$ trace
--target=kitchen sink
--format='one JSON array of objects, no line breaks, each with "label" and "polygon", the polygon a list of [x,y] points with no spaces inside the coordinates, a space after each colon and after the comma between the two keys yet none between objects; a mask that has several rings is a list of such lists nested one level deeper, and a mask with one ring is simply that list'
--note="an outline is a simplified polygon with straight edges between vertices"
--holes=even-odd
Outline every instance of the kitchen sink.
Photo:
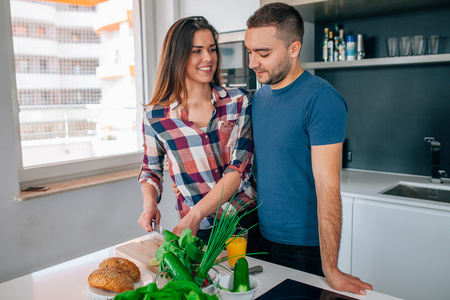
[{"label": "kitchen sink", "polygon": [[399,182],[397,185],[393,186],[384,191],[380,192],[381,194],[388,195],[428,200],[450,203],[450,186],[442,186],[431,184],[423,184],[403,182]]}]

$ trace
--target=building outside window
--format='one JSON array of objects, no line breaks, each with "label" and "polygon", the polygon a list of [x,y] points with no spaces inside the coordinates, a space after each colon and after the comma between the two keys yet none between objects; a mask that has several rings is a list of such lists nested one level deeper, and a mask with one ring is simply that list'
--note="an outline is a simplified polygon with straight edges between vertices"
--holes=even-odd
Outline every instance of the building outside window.
[{"label": "building outside window", "polygon": [[47,73],[47,61],[44,59],[40,59],[39,64],[40,68],[38,69],[40,69],[40,73]]},{"label": "building outside window", "polygon": [[16,36],[28,36],[28,26],[20,24],[13,24],[13,34]]},{"label": "building outside window", "polygon": [[[117,0],[101,1],[94,6],[81,5],[89,1],[80,0],[80,5],[75,5],[73,0],[68,5],[62,0],[45,1],[33,0],[10,0],[13,35],[14,53],[16,60],[16,76],[22,151],[22,163],[24,168],[50,165],[89,159],[137,153],[141,150],[136,127],[136,82],[134,74],[135,56],[132,15],[133,5],[132,0]],[[116,53],[120,50],[120,61],[112,57],[108,53]]]},{"label": "building outside window", "polygon": [[45,31],[46,33],[45,27],[41,26],[39,26],[38,29],[38,36],[42,38],[45,37]]},{"label": "building outside window", "polygon": [[29,63],[28,59],[22,59],[18,58],[20,59],[16,59],[16,63],[18,63],[18,66],[16,66],[17,72],[24,73],[28,73],[29,71]]}]

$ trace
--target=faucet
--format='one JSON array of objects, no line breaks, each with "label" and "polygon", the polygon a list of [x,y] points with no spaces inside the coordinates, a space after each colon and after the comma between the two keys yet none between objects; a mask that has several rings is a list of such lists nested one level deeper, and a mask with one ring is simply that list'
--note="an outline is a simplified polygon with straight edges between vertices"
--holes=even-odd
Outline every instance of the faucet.
[{"label": "faucet", "polygon": [[425,137],[424,140],[425,142],[429,142],[431,146],[432,161],[431,162],[431,181],[429,182],[436,183],[443,183],[442,178],[443,177],[448,177],[445,171],[444,170],[440,170],[440,151],[441,143],[438,141],[433,137]]}]

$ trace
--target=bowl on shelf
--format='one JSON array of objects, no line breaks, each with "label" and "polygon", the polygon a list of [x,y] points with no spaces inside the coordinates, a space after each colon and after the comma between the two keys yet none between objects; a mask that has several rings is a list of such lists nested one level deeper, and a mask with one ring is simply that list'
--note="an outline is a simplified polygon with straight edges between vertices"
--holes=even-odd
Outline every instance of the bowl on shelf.
[{"label": "bowl on shelf", "polygon": [[[210,268],[212,269],[208,272],[208,274],[212,281],[212,283],[201,288],[203,292],[212,295],[216,294],[220,280],[221,276],[219,272],[214,268]],[[172,279],[170,279],[166,277],[166,273],[165,271],[161,271],[156,275],[155,279],[155,283],[156,283],[158,288],[161,289]]]},{"label": "bowl on shelf", "polygon": [[233,275],[224,275],[226,276],[221,276],[218,289],[222,299],[225,300],[250,300],[254,299],[257,290],[261,284],[259,279],[253,276],[249,276],[250,291],[244,292],[230,292],[233,288]]}]

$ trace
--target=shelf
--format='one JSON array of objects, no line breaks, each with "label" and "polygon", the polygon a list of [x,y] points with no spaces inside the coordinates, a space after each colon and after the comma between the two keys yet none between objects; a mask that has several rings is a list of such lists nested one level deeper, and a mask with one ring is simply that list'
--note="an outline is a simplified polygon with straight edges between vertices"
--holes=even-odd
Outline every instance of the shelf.
[{"label": "shelf", "polygon": [[390,66],[411,65],[422,64],[445,63],[450,63],[450,54],[439,54],[435,55],[412,56],[402,57],[397,57],[375,58],[359,60],[349,61],[327,62],[312,62],[302,63],[303,69],[310,70],[329,69],[352,68],[362,68],[385,67]]}]

